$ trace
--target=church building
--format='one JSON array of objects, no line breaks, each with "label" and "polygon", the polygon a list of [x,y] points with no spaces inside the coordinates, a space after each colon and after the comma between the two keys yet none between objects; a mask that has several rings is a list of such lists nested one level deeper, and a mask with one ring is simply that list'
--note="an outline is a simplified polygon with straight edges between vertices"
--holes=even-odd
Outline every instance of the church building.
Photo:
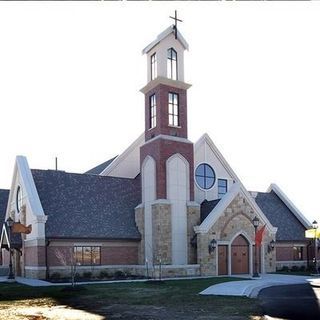
[{"label": "church building", "polygon": [[[45,279],[55,274],[67,275],[70,271],[70,264],[76,264],[78,273],[91,272],[96,275],[105,270],[111,273],[119,270],[137,275],[158,275],[161,269],[162,277],[185,276],[210,276],[274,272],[284,266],[306,266],[310,257],[310,243],[305,238],[305,230],[311,227],[307,220],[277,185],[271,184],[266,192],[249,192],[207,134],[203,134],[195,144],[188,139],[188,116],[187,91],[192,86],[184,81],[184,52],[189,49],[188,43],[174,25],[170,26],[143,50],[147,63],[147,83],[141,90],[145,97],[145,131],[123,153],[84,173],[70,173],[62,171],[30,169],[26,157],[17,156],[10,190],[0,190],[0,215],[3,223],[1,235],[1,268],[7,268],[11,249],[15,276]],[[260,235],[261,245],[256,245],[256,234]]]}]

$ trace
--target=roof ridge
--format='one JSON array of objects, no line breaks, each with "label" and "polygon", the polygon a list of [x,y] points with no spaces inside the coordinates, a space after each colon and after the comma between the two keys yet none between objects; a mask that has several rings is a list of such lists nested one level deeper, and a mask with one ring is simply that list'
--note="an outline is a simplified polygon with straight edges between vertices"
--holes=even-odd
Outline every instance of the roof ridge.
[{"label": "roof ridge", "polygon": [[140,175],[138,175],[134,178],[121,177],[109,176],[105,176],[93,174],[85,173],[69,172],[61,170],[45,169],[31,169],[31,171],[32,173],[37,171],[42,172],[59,173],[59,174],[72,175],[84,176],[88,177],[89,176],[93,178],[102,179],[108,179],[106,178],[113,179],[120,179],[134,181]]}]

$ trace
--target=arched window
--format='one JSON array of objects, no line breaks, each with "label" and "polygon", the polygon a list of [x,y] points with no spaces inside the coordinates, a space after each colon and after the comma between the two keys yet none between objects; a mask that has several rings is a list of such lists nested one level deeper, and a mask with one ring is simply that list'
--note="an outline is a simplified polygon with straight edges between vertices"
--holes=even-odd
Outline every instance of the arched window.
[{"label": "arched window", "polygon": [[178,75],[177,68],[177,53],[173,48],[169,48],[167,52],[167,72],[168,78],[175,80],[179,79],[178,78],[177,73]]},{"label": "arched window", "polygon": [[156,53],[154,53],[151,57],[151,80],[154,80],[157,76],[157,66]]}]

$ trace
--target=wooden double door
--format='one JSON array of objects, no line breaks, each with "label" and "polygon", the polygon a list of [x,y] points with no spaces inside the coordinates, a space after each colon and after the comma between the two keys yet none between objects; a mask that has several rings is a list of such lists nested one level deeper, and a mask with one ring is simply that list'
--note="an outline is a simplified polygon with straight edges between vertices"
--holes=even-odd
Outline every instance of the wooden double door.
[{"label": "wooden double door", "polygon": [[[249,274],[249,244],[245,238],[241,234],[231,243],[231,274]],[[218,245],[218,275],[228,275],[228,245]]]},{"label": "wooden double door", "polygon": [[232,274],[249,274],[249,244],[245,238],[241,235],[239,235],[233,242],[231,245],[231,270]]}]

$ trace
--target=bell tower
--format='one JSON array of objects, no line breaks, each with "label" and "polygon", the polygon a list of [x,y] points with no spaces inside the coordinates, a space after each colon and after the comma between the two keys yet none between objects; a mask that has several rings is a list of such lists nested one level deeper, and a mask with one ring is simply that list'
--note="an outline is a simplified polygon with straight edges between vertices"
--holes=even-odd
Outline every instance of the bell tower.
[{"label": "bell tower", "polygon": [[140,157],[142,184],[142,195],[141,216],[140,221],[143,221],[142,242],[141,252],[144,259],[150,263],[157,263],[179,265],[185,265],[192,262],[191,258],[190,238],[193,231],[189,225],[188,214],[191,202],[194,198],[194,190],[193,175],[194,167],[193,144],[188,139],[187,116],[187,90],[192,86],[184,82],[184,53],[188,48],[188,44],[174,24],[165,30],[142,51],[147,57],[147,84],[140,90],[145,96],[145,144],[140,147]]}]

